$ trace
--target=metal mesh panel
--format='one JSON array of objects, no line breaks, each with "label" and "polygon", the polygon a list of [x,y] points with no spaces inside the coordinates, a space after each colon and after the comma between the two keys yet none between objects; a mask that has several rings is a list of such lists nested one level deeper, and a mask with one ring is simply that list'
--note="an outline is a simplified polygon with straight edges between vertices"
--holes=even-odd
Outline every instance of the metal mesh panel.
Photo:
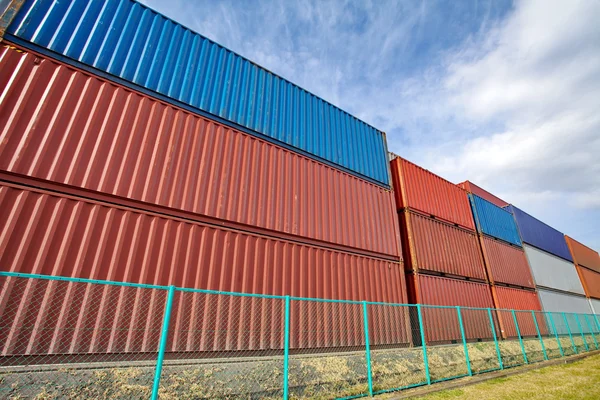
[{"label": "metal mesh panel", "polygon": [[427,383],[424,361],[423,349],[420,343],[420,328],[416,306],[368,304],[367,309],[369,328],[369,336],[373,389],[375,394],[399,390],[420,385]]},{"label": "metal mesh panel", "polygon": [[291,397],[308,398],[312,397],[329,398],[348,397],[368,393],[368,375],[366,359],[366,347],[364,331],[363,308],[361,303],[304,300],[292,299],[290,303],[290,346],[289,369],[289,389]]},{"label": "metal mesh panel", "polygon": [[[563,356],[562,342],[560,341],[560,337],[558,337],[553,326],[554,321],[551,317],[551,314],[546,312],[536,311],[534,313],[537,321],[540,327],[540,332],[546,353],[547,358],[550,359],[559,358]],[[546,327],[546,332],[542,331],[542,326]]]},{"label": "metal mesh panel", "polygon": [[485,309],[465,308],[461,307],[462,320],[464,327],[466,337],[468,341],[467,348],[472,371],[474,373],[482,373],[500,369],[500,362],[498,358],[498,352],[494,338],[494,331],[492,331],[492,326],[496,327],[497,323],[494,319],[494,313]]},{"label": "metal mesh panel", "polygon": [[510,310],[496,310],[501,334],[499,338],[499,346],[504,366],[504,367],[508,367],[526,364],[523,346],[522,346],[517,333],[518,321]]},{"label": "metal mesh panel", "polygon": [[468,369],[466,356],[458,317],[457,308],[453,307],[427,306],[422,306],[423,320],[423,325],[429,363],[429,369],[432,382],[442,381],[468,375]]},{"label": "metal mesh panel", "polygon": [[569,328],[574,345],[576,349],[576,353],[583,353],[588,351],[587,342],[578,317],[576,314],[570,313],[564,313],[564,317],[566,318],[566,324]]},{"label": "metal mesh panel", "polygon": [[523,311],[519,310],[514,312],[518,323],[518,330],[521,336],[521,340],[529,363],[543,361],[545,360],[545,345],[538,335],[538,329],[540,332],[540,336],[542,331],[546,332],[547,330],[544,325],[540,326],[536,317],[531,311]]},{"label": "metal mesh panel", "polygon": [[95,398],[149,398],[153,382],[167,291],[135,287],[1,276],[0,281],[0,339],[2,378],[0,397],[19,396],[23,397],[66,398],[74,397]]},{"label": "metal mesh panel", "polygon": [[160,397],[168,398],[282,398],[285,299],[273,298],[240,295],[204,293],[190,290],[184,291],[177,290],[173,299],[168,338],[161,378]]}]

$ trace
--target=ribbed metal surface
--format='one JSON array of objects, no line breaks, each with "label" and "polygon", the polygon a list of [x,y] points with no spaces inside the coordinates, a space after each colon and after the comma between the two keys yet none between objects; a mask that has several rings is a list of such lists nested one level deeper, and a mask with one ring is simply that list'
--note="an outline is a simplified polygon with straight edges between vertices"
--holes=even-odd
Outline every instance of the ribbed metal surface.
[{"label": "ribbed metal surface", "polygon": [[399,213],[405,259],[407,269],[418,271],[423,270],[479,279],[486,280],[485,268],[481,254],[476,233],[412,212],[404,211]]},{"label": "ribbed metal surface", "polygon": [[550,253],[569,261],[573,260],[563,234],[557,230],[512,205],[510,205],[505,208],[514,215],[515,219],[522,241]]},{"label": "ribbed metal surface", "polygon": [[522,245],[517,226],[511,213],[476,195],[469,194],[469,198],[473,212],[478,231],[518,246]]},{"label": "ribbed metal surface", "polygon": [[[529,310],[542,311],[539,299],[535,291],[529,291],[506,287],[494,286],[493,289],[495,303],[495,307],[499,309]],[[517,321],[521,335],[526,336],[533,336],[538,335],[532,313],[516,313]],[[498,312],[502,335],[509,338],[518,336],[514,322],[514,318],[510,313],[504,312]],[[548,331],[545,320],[541,315],[535,315],[541,334],[546,334]]]},{"label": "ribbed metal surface", "polygon": [[27,0],[8,30],[10,34],[153,91],[223,118],[370,178],[385,185],[389,185],[385,135],[381,132],[325,101],[175,22],[132,0],[79,0],[67,1]]},{"label": "ribbed metal surface", "polygon": [[533,288],[536,286],[524,251],[523,250],[483,235],[480,240],[491,281],[497,283],[501,283]]},{"label": "ribbed metal surface", "polygon": [[508,203],[489,192],[471,182],[467,180],[467,181],[458,184],[458,186],[470,193],[474,194],[494,204],[499,207],[504,207],[508,205]]},{"label": "ribbed metal surface", "polygon": [[[407,274],[407,285],[409,289],[409,301],[417,303],[444,306],[459,306],[483,308],[493,308],[493,303],[489,286],[486,284],[421,274]],[[446,308],[440,309],[424,308],[423,312],[426,337],[427,342],[445,342],[462,340],[456,310]],[[465,334],[469,339],[490,338],[491,334],[488,315],[484,312],[469,314],[469,323],[465,325]]]},{"label": "ribbed metal surface", "polygon": [[536,285],[545,287],[583,295],[585,293],[576,270],[574,264],[551,254],[540,250],[532,246],[524,245],[524,248]]},{"label": "ribbed metal surface", "polygon": [[600,273],[600,257],[599,253],[568,236],[565,235],[565,239],[569,248],[575,264],[581,265]]},{"label": "ribbed metal surface", "polygon": [[78,71],[51,60],[4,47],[0,54],[0,84],[4,89],[0,110],[0,169],[21,174],[251,226],[397,257],[402,256],[393,195],[391,191],[273,144]]},{"label": "ribbed metal surface", "polygon": [[365,300],[403,303],[406,299],[401,264],[219,228],[129,210],[101,203],[31,190],[4,183],[0,188],[0,265],[2,270],[7,271],[153,284],[239,292],[353,300]]},{"label": "ribbed metal surface", "polygon": [[593,298],[600,299],[600,273],[586,268],[585,267],[577,266],[577,271],[580,277],[581,283],[584,288],[586,296]]},{"label": "ribbed metal surface", "polygon": [[542,307],[544,311],[553,312],[581,313],[588,314],[592,312],[589,303],[585,297],[576,295],[556,292],[544,289],[538,289],[538,294]]},{"label": "ribbed metal surface", "polygon": [[591,308],[593,313],[598,314],[600,315],[600,300],[596,299],[587,299],[589,300],[590,308]]},{"label": "ribbed metal surface", "polygon": [[404,159],[397,157],[390,162],[393,184],[396,197],[396,202],[398,209],[409,208],[470,229],[475,230],[475,227],[466,192],[450,182]]}]

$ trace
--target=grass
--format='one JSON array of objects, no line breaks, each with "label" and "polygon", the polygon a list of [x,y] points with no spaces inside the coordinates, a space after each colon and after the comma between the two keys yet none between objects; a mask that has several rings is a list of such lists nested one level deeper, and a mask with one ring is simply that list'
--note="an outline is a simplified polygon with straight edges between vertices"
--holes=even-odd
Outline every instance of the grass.
[{"label": "grass", "polygon": [[514,400],[525,399],[530,400],[563,399],[593,400],[600,399],[600,355],[595,355],[573,363],[547,367],[508,377],[494,379],[486,382],[462,388],[443,391],[419,398],[420,400],[463,399],[496,400]]}]

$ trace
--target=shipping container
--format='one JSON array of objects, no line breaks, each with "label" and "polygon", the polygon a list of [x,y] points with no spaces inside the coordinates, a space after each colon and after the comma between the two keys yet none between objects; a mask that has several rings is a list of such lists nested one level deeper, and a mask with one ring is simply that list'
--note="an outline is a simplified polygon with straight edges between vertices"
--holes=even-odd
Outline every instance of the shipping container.
[{"label": "shipping container", "polygon": [[467,180],[457,185],[469,193],[476,195],[492,203],[501,208],[506,206],[510,203],[508,203],[489,192],[485,190],[471,182]]},{"label": "shipping container", "polygon": [[[600,300],[596,299],[588,299],[589,301],[590,307],[592,310],[592,312],[598,315],[600,315]],[[598,327],[600,330],[600,322],[596,322],[599,324]],[[600,317],[596,317],[599,321],[600,321]]]},{"label": "shipping container", "polygon": [[535,284],[525,253],[522,249],[516,247],[499,240],[487,236],[481,235],[480,239],[489,278],[492,283],[501,283],[530,288],[534,288]]},{"label": "shipping container", "polygon": [[0,86],[4,88],[0,112],[1,139],[0,152],[0,169],[11,172],[189,212],[191,218],[205,216],[267,230],[269,234],[286,234],[399,258],[401,254],[393,193],[356,177],[250,135],[76,70],[47,58],[5,47],[1,51]]},{"label": "shipping container", "polygon": [[[109,204],[21,186],[7,182],[0,184],[0,264],[3,271],[160,285],[260,294],[398,303],[407,303],[402,264],[202,224],[129,209]],[[75,296],[76,283],[32,281],[25,285],[5,284],[2,306],[14,313],[0,312],[9,327],[0,338],[5,355],[71,353],[86,352],[103,353],[156,351],[154,330],[131,329],[129,336],[117,327],[156,325],[164,300],[162,292],[145,289],[96,286],[84,287],[82,295]],[[274,327],[276,315],[264,308],[273,301],[197,295],[182,296],[174,315],[178,331],[213,332],[215,328],[226,331],[242,350],[259,350],[275,348],[281,344]],[[356,324],[362,316],[349,311],[336,311],[335,307],[294,302],[292,312],[300,321],[300,307],[305,307],[313,315],[330,315],[326,322],[334,325],[325,336],[322,331],[307,332],[298,327],[291,339],[294,347],[348,347],[364,343]],[[408,310],[395,316],[391,310],[380,309],[371,313],[371,323],[379,327],[374,338],[376,344],[405,344],[408,340]],[[190,344],[172,344],[180,351],[218,351],[223,343],[209,339]],[[51,330],[65,336],[58,341],[38,342],[39,330]],[[76,323],[76,330],[65,333],[56,326]],[[35,322],[35,329],[21,329],[23,319]],[[256,331],[256,342],[248,339],[247,331]],[[90,330],[100,332],[101,337],[90,338]],[[246,318],[258,308],[256,319]],[[109,341],[106,335],[120,337]]]},{"label": "shipping container", "polygon": [[485,268],[479,247],[477,236],[475,232],[433,219],[417,213],[405,210],[399,213],[400,218],[401,234],[403,240],[404,258],[407,270],[420,271],[429,271],[444,274],[473,278],[485,281],[486,277]]},{"label": "shipping container", "polygon": [[597,272],[600,272],[600,257],[599,253],[577,241],[569,236],[565,235],[565,239],[571,253],[574,263],[588,268]]},{"label": "shipping container", "polygon": [[398,210],[408,209],[418,211],[430,216],[473,230],[475,227],[466,192],[450,182],[398,156],[390,162],[391,171],[394,189]]},{"label": "shipping container", "polygon": [[512,213],[519,231],[521,239],[523,242],[555,255],[569,261],[573,261],[568,247],[563,234],[557,230],[512,205],[510,205],[505,208]]},{"label": "shipping container", "polygon": [[588,297],[593,298],[600,299],[600,273],[597,272],[578,265],[576,268],[586,295]]},{"label": "shipping container", "polygon": [[[409,299],[410,303],[418,303],[426,305],[471,307],[478,308],[494,308],[489,285],[482,283],[421,274],[410,274],[406,277]],[[437,308],[423,307],[423,321],[425,328],[426,342],[461,342],[461,335],[457,312],[454,308]],[[465,310],[470,316],[465,319],[465,335],[468,340],[487,339],[492,337],[488,313],[481,310],[471,312]]]},{"label": "shipping container", "polygon": [[43,0],[27,0],[7,30],[6,39],[66,60],[129,85],[139,87],[146,92],[183,105],[198,112],[212,115],[277,142],[282,143],[386,186],[389,182],[385,134],[318,97],[193,31],[133,0],[99,0],[54,2]]},{"label": "shipping container", "polygon": [[522,245],[518,230],[511,213],[476,195],[469,194],[469,198],[471,205],[473,214],[478,231],[502,240],[517,246]]},{"label": "shipping container", "polygon": [[525,252],[534,279],[537,286],[549,288],[582,295],[585,293],[575,267],[573,263],[568,262],[561,258],[528,245],[524,245]]},{"label": "shipping container", "polygon": [[568,335],[569,331],[573,334],[579,333],[579,326],[572,313],[583,314],[591,314],[592,312],[589,301],[583,296],[552,291],[544,289],[538,289],[538,294],[543,310],[552,313],[552,319],[555,324],[557,332],[562,335]]},{"label": "shipping container", "polygon": [[[515,312],[514,316],[506,312],[499,312],[498,315],[502,337],[507,338],[518,337],[514,320],[516,316],[519,331],[522,336],[537,336],[537,330],[540,329],[540,334],[548,334],[545,318],[541,315],[529,311],[541,311],[542,309],[538,296],[534,290],[525,290],[507,287],[497,286],[492,286],[492,290],[495,306],[495,308],[502,310],[521,310],[529,312]],[[536,322],[539,324],[536,328]]]}]

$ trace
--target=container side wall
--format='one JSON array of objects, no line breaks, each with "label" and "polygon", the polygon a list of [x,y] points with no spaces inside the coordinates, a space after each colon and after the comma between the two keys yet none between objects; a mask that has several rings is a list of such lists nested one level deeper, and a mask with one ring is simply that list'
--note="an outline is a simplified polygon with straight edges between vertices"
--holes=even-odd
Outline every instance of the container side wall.
[{"label": "container side wall", "polygon": [[356,177],[250,135],[132,91],[51,60],[5,47],[0,51],[0,83],[5,90],[0,109],[0,124],[3,128],[0,150],[0,170],[29,176],[232,222],[397,257],[401,256],[393,193]]},{"label": "container side wall", "polygon": [[95,0],[74,2],[72,6],[41,0],[27,0],[7,31],[7,37],[11,35],[68,58],[72,62],[79,62],[111,76],[139,86],[149,91],[227,120],[272,139],[301,150],[385,185],[389,186],[385,134],[284,79],[133,0]]},{"label": "container side wall", "polygon": [[545,287],[583,295],[585,293],[575,267],[572,263],[531,246],[525,245],[524,248],[536,285]]},{"label": "container side wall", "polygon": [[544,311],[553,312],[580,313],[588,314],[592,312],[589,303],[585,297],[583,296],[572,295],[563,293],[555,292],[543,289],[538,289],[538,294],[542,307]]},{"label": "container side wall", "polygon": [[488,266],[492,282],[510,284],[525,287],[535,288],[535,284],[525,253],[523,250],[486,236],[481,236],[480,238]]},{"label": "container side wall", "polygon": [[474,216],[475,217],[478,231],[521,247],[521,241],[518,230],[513,217],[509,212],[478,196],[469,193],[469,197]]},{"label": "container side wall", "polygon": [[581,266],[577,266],[577,269],[587,296],[593,298],[600,299],[600,273],[593,271]]},{"label": "container side wall", "polygon": [[590,304],[590,308],[591,308],[593,313],[600,315],[600,300],[596,299],[588,299]]},{"label": "container side wall", "polygon": [[430,216],[474,230],[475,226],[465,191],[448,181],[408,161],[398,157],[391,161],[391,171],[396,192],[397,206],[399,210],[406,208],[418,211]]},{"label": "container side wall", "polygon": [[572,257],[564,237],[562,233],[512,205],[506,207],[507,210],[513,213],[522,241],[540,249],[569,261],[573,261]]},{"label": "container side wall", "polygon": [[596,272],[600,272],[600,255],[594,250],[586,246],[570,237],[565,235],[566,242],[570,250],[572,256],[575,263],[596,271]]},{"label": "container side wall", "polygon": [[[530,291],[506,287],[494,286],[493,288],[495,296],[497,309],[522,310],[530,311],[531,310],[538,311],[542,310],[539,299],[535,291]],[[538,335],[533,317],[530,313],[516,313],[517,321],[521,335],[526,336],[533,336]],[[504,312],[500,312],[499,317],[504,320],[501,322],[503,337],[513,337],[517,336],[516,328],[511,318],[514,318],[508,313]],[[544,318],[536,317],[541,334],[547,334],[548,328],[545,324]]]}]

